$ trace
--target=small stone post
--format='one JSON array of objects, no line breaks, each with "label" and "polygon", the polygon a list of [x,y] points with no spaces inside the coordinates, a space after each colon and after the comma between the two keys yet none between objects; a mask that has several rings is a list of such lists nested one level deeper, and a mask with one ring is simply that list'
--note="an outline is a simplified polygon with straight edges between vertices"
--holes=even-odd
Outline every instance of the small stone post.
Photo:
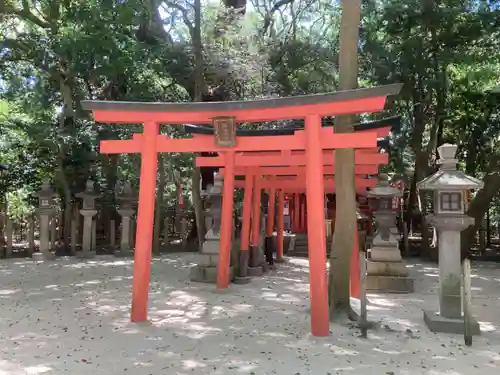
[{"label": "small stone post", "polygon": [[114,251],[115,256],[124,256],[133,255],[133,249],[132,242],[133,236],[131,232],[132,228],[132,218],[135,213],[135,209],[132,207],[136,199],[132,190],[131,184],[127,181],[124,186],[121,194],[117,195],[116,199],[119,203],[119,207],[118,212],[122,219],[120,243],[120,248]]},{"label": "small stone post", "polygon": [[49,235],[50,231],[50,219],[53,214],[54,216],[54,199],[57,194],[52,189],[48,181],[44,181],[39,192],[35,194],[39,199],[39,207],[35,211],[39,218],[40,252],[36,252],[32,254],[32,259],[37,261],[50,260],[54,259],[55,257],[51,250]]},{"label": "small stone post", "polygon": [[[474,189],[479,189],[483,187],[483,182],[456,169],[458,161],[455,157],[457,145],[444,144],[438,148],[440,158],[437,162],[440,166],[440,170],[418,183],[417,187],[421,190],[434,191],[434,214],[428,217],[429,223],[437,228],[439,249],[439,278],[440,282],[439,299],[440,309],[439,313],[424,311],[424,320],[432,332],[463,333],[464,327],[462,316],[461,285],[461,257],[460,252],[461,232],[474,223],[474,219],[464,214],[466,210],[466,204],[465,195],[467,190]],[[480,330],[479,324],[476,320],[471,318],[471,334],[479,334]]]},{"label": "small stone post", "polygon": [[136,227],[137,225],[135,217],[132,216],[130,219],[130,233],[129,231],[130,237],[130,246],[133,248],[135,248],[136,233]]},{"label": "small stone post", "polygon": [[97,210],[95,208],[95,200],[101,196],[100,194],[96,193],[94,187],[94,183],[92,180],[88,180],[86,184],[86,188],[83,192],[76,194],[76,198],[80,198],[83,200],[82,207],[80,210],[80,214],[83,216],[84,220],[83,225],[82,246],[81,251],[76,254],[82,258],[91,258],[95,256],[95,250],[92,249],[92,243],[93,217],[97,214]]},{"label": "small stone post", "polygon": [[94,252],[96,251],[97,246],[97,224],[95,219],[93,219],[92,222],[92,232],[91,247],[91,251]]},{"label": "small stone post", "polygon": [[368,196],[376,199],[374,206],[378,229],[372,241],[370,252],[370,259],[367,264],[367,291],[374,291],[393,292],[404,293],[413,292],[413,280],[408,275],[408,271],[402,258],[400,253],[398,240],[394,236],[396,221],[396,213],[392,209],[392,203],[393,197],[401,196],[401,192],[397,189],[389,185],[389,177],[385,174],[380,174],[377,185],[368,193]]}]

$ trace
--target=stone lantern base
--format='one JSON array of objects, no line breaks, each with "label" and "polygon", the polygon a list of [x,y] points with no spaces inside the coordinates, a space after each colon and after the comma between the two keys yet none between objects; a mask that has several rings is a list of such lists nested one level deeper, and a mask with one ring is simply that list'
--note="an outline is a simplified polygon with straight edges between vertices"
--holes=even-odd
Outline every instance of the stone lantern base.
[{"label": "stone lantern base", "polygon": [[[190,280],[196,282],[211,283],[215,284],[217,281],[217,275],[218,255],[202,254],[197,255],[197,259],[198,264],[190,269],[189,276]],[[230,281],[234,281],[234,269],[231,265],[230,270]]]},{"label": "stone lantern base", "polygon": [[[220,237],[216,235],[210,230],[205,237],[205,241],[203,244],[201,253],[196,255],[197,261],[197,265],[190,268],[189,277],[191,281],[209,283],[217,283],[217,271],[220,243]],[[230,281],[234,281],[234,267],[230,265]]]},{"label": "stone lantern base", "polygon": [[409,277],[407,268],[401,256],[397,241],[391,234],[388,240],[382,242],[378,236],[374,238],[372,247],[370,250],[370,258],[367,263],[367,291],[376,292],[401,293],[410,293],[414,291],[414,280]]},{"label": "stone lantern base", "polygon": [[[423,314],[425,323],[430,330],[435,333],[445,333],[464,334],[464,323],[463,319],[455,319],[449,318],[439,315],[439,313],[428,311],[424,311]],[[471,317],[471,335],[480,335],[480,326],[478,322],[475,318]]]},{"label": "stone lantern base", "polygon": [[407,276],[405,277],[398,276],[376,275],[367,275],[367,291],[372,292],[400,293],[412,293],[414,290],[414,280]]}]

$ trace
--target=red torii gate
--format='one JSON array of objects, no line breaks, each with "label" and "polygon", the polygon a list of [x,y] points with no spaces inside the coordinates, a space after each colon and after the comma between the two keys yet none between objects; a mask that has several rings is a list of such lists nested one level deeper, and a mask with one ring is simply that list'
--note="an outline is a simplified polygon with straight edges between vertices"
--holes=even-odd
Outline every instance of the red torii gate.
[{"label": "red torii gate", "polygon": [[[95,121],[113,123],[144,124],[143,134],[134,134],[131,140],[101,141],[100,153],[142,153],[137,223],[137,235],[134,265],[131,320],[135,322],[147,320],[148,300],[156,186],[157,158],[159,152],[215,152],[224,154],[224,166],[228,175],[234,175],[235,152],[254,151],[305,150],[307,162],[306,177],[308,184],[307,199],[312,213],[308,216],[310,231],[309,246],[316,249],[309,256],[310,268],[311,329],[314,336],[327,336],[329,332],[328,301],[326,273],[326,257],[324,225],[314,225],[323,219],[323,205],[322,150],[340,148],[371,148],[376,146],[377,132],[368,132],[361,134],[334,134],[332,130],[325,132],[321,125],[321,117],[382,111],[388,96],[398,94],[401,88],[400,84],[365,89],[351,90],[333,93],[240,102],[172,103],[153,103],[98,101],[82,101],[82,108],[93,111]],[[258,122],[295,118],[305,118],[305,130],[292,135],[261,137],[257,140],[246,137],[235,138],[235,123],[246,122]],[[234,195],[234,178],[228,178],[224,185],[221,224],[221,245],[218,265],[223,270],[219,275],[218,288],[227,288],[229,280],[232,210]],[[171,139],[159,133],[160,124],[178,124],[182,123],[201,124],[213,123],[217,136],[212,138]]]},{"label": "red torii gate", "polygon": [[[282,215],[284,204],[284,194],[295,192],[300,193],[305,192],[305,166],[306,160],[304,152],[287,150],[280,152],[256,152],[240,153],[237,162],[235,159],[235,175],[245,176],[246,181],[239,180],[235,182],[235,187],[245,188],[240,247],[239,277],[244,278],[248,276],[247,265],[251,263],[252,273],[257,267],[259,238],[258,233],[258,224],[260,220],[260,189],[268,190],[270,202],[274,202],[276,191],[278,191],[278,227],[276,261],[280,262],[283,258],[283,239],[284,219]],[[378,164],[384,164],[387,160],[387,154],[379,154],[378,151],[356,150],[356,174],[363,176],[378,173]],[[266,227],[266,258],[267,262],[273,262],[272,253],[274,249],[272,237],[274,225],[275,208],[274,204],[268,204],[268,219]],[[330,156],[336,151],[329,151],[329,156],[325,151],[323,167],[325,190],[334,191],[334,184],[333,177],[335,170],[334,159]],[[196,166],[222,166],[224,162],[223,157],[205,156],[196,158]],[[358,178],[355,185],[358,192],[365,192],[366,188],[375,186],[376,181]],[[253,176],[264,177],[264,181],[260,182],[253,201],[254,209],[249,209],[252,205],[253,190]],[[277,157],[281,163],[299,164],[301,166],[275,167],[265,167],[260,165],[269,165],[276,162]],[[378,136],[387,136],[391,127],[376,128]],[[303,216],[299,222],[305,227],[305,201],[301,211]],[[353,274],[354,284],[359,285],[359,275]],[[249,240],[250,222],[253,215],[252,236]],[[353,249],[355,260],[359,258],[357,246]],[[197,138],[210,137],[210,135],[196,134],[192,135]],[[225,168],[219,168],[219,174],[225,176]],[[295,228],[302,227],[297,225],[294,219]],[[244,167],[239,166],[240,163],[248,166]],[[354,269],[359,269],[359,261],[357,268],[354,264]],[[365,166],[362,162],[370,163]]]},{"label": "red torii gate", "polygon": [[[297,182],[297,178],[291,177],[288,175],[278,175],[291,172],[285,167],[274,175],[270,176],[265,176],[270,168],[257,168],[247,170],[248,174],[244,173],[246,181],[239,180],[235,182],[235,187],[244,188],[244,205],[243,220],[241,234],[240,253],[243,254],[250,250],[250,259],[255,259],[258,242],[258,228],[252,228],[252,246],[249,250],[250,216],[251,216],[250,209],[252,191],[249,187],[248,178],[252,178],[254,174],[263,176],[264,180],[258,185],[259,191],[255,194],[260,195],[260,188],[267,189],[269,194],[268,213],[266,227],[266,247],[272,245],[272,241],[275,215],[275,199],[276,191],[278,191],[277,237],[276,240],[276,262],[283,261],[284,250],[283,246],[284,216],[284,197],[285,193],[301,193],[306,191],[305,183],[294,185],[289,182]],[[360,296],[359,252],[357,229],[354,234],[355,242],[352,249],[351,268],[351,296],[357,298]],[[376,184],[376,180],[369,180],[356,178],[355,185],[357,192],[365,192],[367,187],[374,187]],[[240,263],[240,276],[243,277],[247,276],[247,256],[244,256],[245,261]],[[330,187],[328,183],[325,183],[325,190],[331,188],[330,191],[334,191],[334,185],[333,176],[324,175],[325,182],[333,182]],[[254,200],[254,205],[253,214],[258,216],[260,200]],[[379,172],[375,166],[369,166],[370,174]],[[258,226],[259,218],[254,217],[254,225]],[[224,177],[224,169],[220,169],[219,172]],[[269,258],[273,255],[269,253],[265,256]],[[252,264],[254,268],[258,264]],[[272,250],[265,249],[272,252]]]}]

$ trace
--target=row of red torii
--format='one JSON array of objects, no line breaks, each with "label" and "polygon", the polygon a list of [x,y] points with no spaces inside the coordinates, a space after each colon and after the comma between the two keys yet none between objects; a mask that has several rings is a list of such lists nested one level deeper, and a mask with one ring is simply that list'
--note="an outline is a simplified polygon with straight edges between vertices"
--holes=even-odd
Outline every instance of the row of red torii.
[{"label": "row of red torii", "polygon": [[[377,112],[384,108],[387,96],[399,94],[401,84],[303,96],[240,102],[161,103],[87,101],[82,103],[84,109],[93,111],[95,121],[105,123],[143,124],[143,134],[133,134],[132,140],[117,140],[101,141],[100,153],[141,153],[141,166],[133,278],[131,320],[135,322],[147,321],[158,156],[159,152],[215,152],[220,156],[213,158],[197,158],[197,165],[223,167],[224,178],[217,288],[228,288],[229,276],[234,188],[245,187],[242,239],[242,251],[248,251],[250,236],[250,216],[252,196],[262,189],[278,192],[280,203],[285,192],[306,191],[308,240],[309,256],[310,274],[311,329],[314,336],[329,336],[329,323],[324,206],[325,189],[333,191],[335,166],[333,151],[339,148],[358,148],[355,158],[359,174],[372,173],[378,165],[387,162],[386,156],[377,153],[377,138],[389,135],[390,127],[370,131],[336,134],[333,129],[322,127],[322,117]],[[264,137],[236,137],[235,124],[245,122],[260,122],[304,118],[304,130],[295,131],[293,135],[283,135]],[[160,124],[213,124],[216,136],[196,134],[191,138],[171,139],[159,132]],[[357,177],[356,182],[357,189],[363,190],[372,183]],[[237,173],[247,177],[244,182],[235,181]],[[280,177],[289,173],[296,177]]]}]

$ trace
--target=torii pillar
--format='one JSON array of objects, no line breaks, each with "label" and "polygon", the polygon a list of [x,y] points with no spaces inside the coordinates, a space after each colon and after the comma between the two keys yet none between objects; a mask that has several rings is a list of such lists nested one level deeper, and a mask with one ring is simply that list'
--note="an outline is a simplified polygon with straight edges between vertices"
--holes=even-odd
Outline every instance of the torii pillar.
[{"label": "torii pillar", "polygon": [[276,188],[272,187],[269,189],[268,210],[266,226],[265,252],[265,259],[267,263],[272,267],[274,263],[273,255],[274,251],[274,243],[273,239],[274,227],[275,209],[276,205],[275,198],[276,192]]},{"label": "torii pillar", "polygon": [[245,185],[243,207],[240,245],[239,264],[239,275],[234,279],[235,283],[242,284],[248,283],[250,280],[248,273],[248,269],[250,257],[250,250],[249,246],[250,238],[250,231],[252,207],[252,200],[254,179],[255,179],[253,174],[250,173],[245,176]]},{"label": "torii pillar", "polygon": [[313,336],[329,336],[329,317],[328,294],[326,260],[326,238],[324,222],[324,188],[322,151],[320,138],[321,124],[321,117],[317,115],[310,115],[305,118],[306,140],[306,148],[307,166],[306,171],[307,193],[306,197],[309,210],[307,217],[308,237],[308,248],[312,250],[308,252],[310,271],[309,275],[310,283],[311,315],[311,321],[314,322],[311,326]]},{"label": "torii pillar", "polygon": [[276,262],[280,263],[284,261],[283,255],[284,253],[284,229],[285,231],[284,224],[284,189],[280,189],[278,195],[278,205],[277,222],[276,253]]}]

